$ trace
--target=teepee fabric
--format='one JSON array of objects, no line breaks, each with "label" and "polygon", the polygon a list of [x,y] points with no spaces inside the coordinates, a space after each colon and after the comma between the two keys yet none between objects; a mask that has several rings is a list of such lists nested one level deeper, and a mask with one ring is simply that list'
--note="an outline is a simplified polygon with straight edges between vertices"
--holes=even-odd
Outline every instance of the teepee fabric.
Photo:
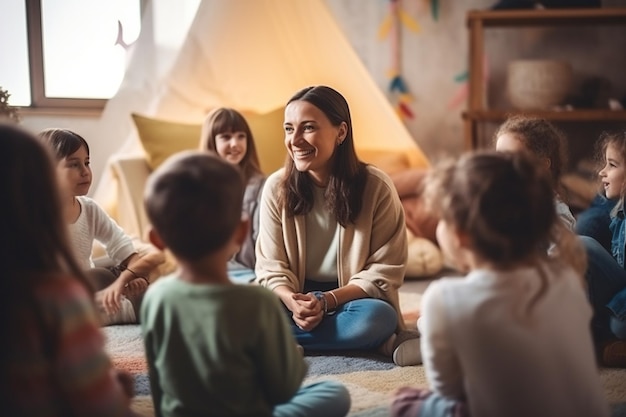
[{"label": "teepee fabric", "polygon": [[[201,120],[207,109],[223,105],[262,113],[282,106],[293,93],[306,86],[324,84],[339,90],[348,99],[353,119],[356,148],[399,150],[410,152],[414,165],[427,166],[427,160],[344,36],[322,0],[291,1],[277,0],[202,1],[195,19],[158,102],[157,115],[182,117],[190,121]],[[282,147],[282,139],[276,144]]]},{"label": "teepee fabric", "polygon": [[[204,0],[199,3],[197,11],[176,57],[148,103],[144,101],[140,109],[132,109],[155,117],[189,123],[200,123],[210,108],[222,106],[261,113],[268,112],[284,106],[287,100],[297,91],[306,86],[323,84],[333,87],[345,96],[350,106],[353,121],[356,150],[402,152],[414,167],[428,167],[428,160],[415,142],[387,99],[375,83],[334,20],[323,0]],[[283,138],[276,138],[275,147],[284,153]],[[129,75],[134,73],[132,59],[129,65]],[[137,47],[148,47],[142,41],[141,36]],[[136,144],[137,138],[131,136],[129,141]],[[116,100],[112,99],[110,105],[115,105]],[[126,144],[125,149],[134,148]],[[144,61],[135,65],[145,65]]]}]

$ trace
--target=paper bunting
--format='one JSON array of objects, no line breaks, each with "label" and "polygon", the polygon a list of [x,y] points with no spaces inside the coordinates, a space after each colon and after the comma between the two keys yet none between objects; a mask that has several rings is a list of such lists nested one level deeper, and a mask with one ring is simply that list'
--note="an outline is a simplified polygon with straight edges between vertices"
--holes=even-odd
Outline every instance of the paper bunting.
[{"label": "paper bunting", "polygon": [[433,20],[437,21],[439,16],[439,4],[438,0],[430,0],[431,6],[431,13]]},{"label": "paper bunting", "polygon": [[418,0],[418,10],[422,11],[426,8],[429,8],[431,17],[434,21],[438,21],[440,8],[439,5],[439,1],[437,0]]},{"label": "paper bunting", "polygon": [[447,107],[451,110],[458,107],[465,102],[468,96],[468,85],[466,81],[461,85],[460,85],[449,101]]},{"label": "paper bunting", "polygon": [[420,26],[412,17],[401,8],[400,0],[390,0],[389,7],[389,12],[381,24],[378,31],[378,35],[380,39],[390,37],[392,61],[389,73],[390,82],[389,85],[389,91],[397,97],[398,102],[396,106],[396,111],[402,119],[408,118],[411,119],[416,116],[409,106],[413,99],[401,74],[401,42],[402,26],[415,33],[420,32]]},{"label": "paper bunting", "polygon": [[397,75],[392,78],[391,83],[390,81],[389,91],[393,92],[396,91],[402,94],[406,94],[408,93],[408,89],[404,81],[400,75]]},{"label": "paper bunting", "polygon": [[[448,102],[447,108],[451,110],[459,106],[464,103],[467,99],[469,95],[469,86],[468,82],[469,76],[469,71],[465,71],[458,74],[454,77],[454,81],[461,84],[453,95]],[[486,86],[488,82],[489,78],[489,74],[488,61],[486,54],[483,57],[483,85]]]},{"label": "paper bunting", "polygon": [[458,74],[454,77],[454,81],[457,82],[463,82],[467,81],[469,76],[469,72],[468,71],[464,71],[464,72]]}]

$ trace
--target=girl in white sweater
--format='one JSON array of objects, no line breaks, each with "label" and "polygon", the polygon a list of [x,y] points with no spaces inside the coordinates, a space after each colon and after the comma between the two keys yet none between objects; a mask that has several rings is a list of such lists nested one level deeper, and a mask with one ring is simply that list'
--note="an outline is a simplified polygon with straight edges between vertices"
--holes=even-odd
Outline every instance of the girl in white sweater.
[{"label": "girl in white sweater", "polygon": [[482,152],[465,155],[457,163],[436,167],[428,183],[427,195],[432,206],[442,216],[436,233],[443,251],[468,273],[464,278],[443,278],[429,285],[422,299],[422,316],[418,322],[423,360],[430,391],[404,388],[397,393],[392,407],[394,416],[470,416],[477,417],[506,416],[567,416],[571,417],[608,416],[608,408],[598,376],[590,331],[591,310],[583,288],[580,261],[575,269],[571,259],[584,259],[584,252],[574,236],[561,225],[558,254],[549,257],[545,250],[545,242],[550,240],[558,217],[553,202],[553,190],[548,173],[523,154]]}]

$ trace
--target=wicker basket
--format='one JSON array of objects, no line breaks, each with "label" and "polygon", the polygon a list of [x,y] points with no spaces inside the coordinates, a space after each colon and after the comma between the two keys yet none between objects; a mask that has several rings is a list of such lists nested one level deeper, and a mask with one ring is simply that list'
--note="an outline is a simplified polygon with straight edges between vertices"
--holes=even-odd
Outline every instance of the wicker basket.
[{"label": "wicker basket", "polygon": [[535,110],[548,109],[554,106],[562,104],[570,90],[572,82],[572,68],[568,62],[555,60],[518,60],[509,62],[507,88],[509,100],[514,107],[521,110]]}]

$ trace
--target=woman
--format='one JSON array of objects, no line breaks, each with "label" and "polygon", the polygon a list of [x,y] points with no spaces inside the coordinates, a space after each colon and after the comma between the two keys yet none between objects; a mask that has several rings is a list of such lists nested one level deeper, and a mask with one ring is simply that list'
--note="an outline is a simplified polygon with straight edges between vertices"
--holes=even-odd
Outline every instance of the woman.
[{"label": "woman", "polygon": [[359,161],[355,152],[350,112],[345,98],[331,87],[317,86],[302,89],[288,101],[285,111],[285,145],[289,155],[284,168],[268,177],[263,193],[260,211],[260,231],[257,243],[256,282],[272,290],[280,297],[291,317],[293,330],[298,343],[308,350],[377,350],[393,359],[398,366],[421,364],[418,333],[404,330],[398,303],[398,289],[403,283],[407,257],[407,242],[403,208],[390,178],[380,170]]}]

